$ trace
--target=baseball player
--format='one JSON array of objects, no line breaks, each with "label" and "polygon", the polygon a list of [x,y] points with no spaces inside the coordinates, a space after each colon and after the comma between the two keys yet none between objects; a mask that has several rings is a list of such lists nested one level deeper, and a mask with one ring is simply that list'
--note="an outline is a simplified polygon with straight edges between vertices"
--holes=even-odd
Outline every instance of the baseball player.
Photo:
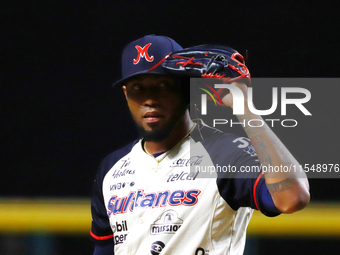
[{"label": "baseball player", "polygon": [[[250,79],[250,74],[244,63],[241,55],[234,50],[226,47],[204,46],[184,49],[172,39],[164,36],[148,35],[126,45],[122,55],[122,78],[113,85],[122,89],[132,116],[140,132],[141,138],[112,153],[103,160],[95,177],[92,201],[92,228],[90,233],[95,245],[94,255],[167,254],[202,254],[217,255],[226,254],[239,255],[243,254],[247,226],[254,210],[259,210],[267,216],[275,216],[281,213],[292,213],[305,207],[310,199],[308,181],[304,173],[240,172],[243,166],[255,167],[297,165],[299,164],[268,126],[256,127],[243,127],[248,137],[238,137],[229,133],[224,133],[203,123],[200,119],[192,120],[189,116],[187,90],[189,85],[178,74],[184,77],[212,77],[222,79],[243,91],[245,101],[247,97],[247,84]],[[233,107],[232,94],[220,94],[223,106]],[[238,115],[239,120],[262,118],[251,113],[245,103],[245,115]],[[221,171],[210,171],[209,178],[204,178],[207,168],[216,170],[224,166],[230,166],[235,170],[228,173]]]}]

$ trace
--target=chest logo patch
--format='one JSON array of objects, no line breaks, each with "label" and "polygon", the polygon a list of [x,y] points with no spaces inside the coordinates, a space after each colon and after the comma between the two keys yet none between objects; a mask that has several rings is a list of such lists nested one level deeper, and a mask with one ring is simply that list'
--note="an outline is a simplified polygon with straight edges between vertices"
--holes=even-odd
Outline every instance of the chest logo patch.
[{"label": "chest logo patch", "polygon": [[167,210],[151,225],[150,232],[151,235],[168,234],[175,234],[182,225],[183,221],[182,219],[178,218],[177,212],[173,210]]}]

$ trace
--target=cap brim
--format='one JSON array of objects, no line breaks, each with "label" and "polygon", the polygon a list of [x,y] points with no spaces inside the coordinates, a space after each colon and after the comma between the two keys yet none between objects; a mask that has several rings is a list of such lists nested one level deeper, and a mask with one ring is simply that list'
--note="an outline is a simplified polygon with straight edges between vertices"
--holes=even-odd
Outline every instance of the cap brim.
[{"label": "cap brim", "polygon": [[171,75],[171,74],[165,71],[161,70],[154,70],[152,71],[145,70],[135,73],[132,74],[126,77],[115,82],[112,86],[115,87],[119,87],[123,86],[126,81],[127,80],[136,76],[143,74],[152,74],[167,75]]}]

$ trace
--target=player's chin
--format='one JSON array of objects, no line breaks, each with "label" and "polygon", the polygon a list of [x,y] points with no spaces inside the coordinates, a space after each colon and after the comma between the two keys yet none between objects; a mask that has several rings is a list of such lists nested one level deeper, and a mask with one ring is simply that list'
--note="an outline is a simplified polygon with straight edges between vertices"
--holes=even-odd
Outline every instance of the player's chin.
[{"label": "player's chin", "polygon": [[167,127],[159,126],[157,124],[153,123],[154,124],[149,124],[151,125],[146,128],[142,127],[139,126],[139,131],[140,135],[144,138],[145,141],[161,141],[167,138],[170,134],[173,128],[171,126]]},{"label": "player's chin", "polygon": [[144,132],[150,134],[162,132],[165,128],[163,125],[158,124],[154,123],[151,123],[147,125],[148,126],[144,128]]},{"label": "player's chin", "polygon": [[164,130],[154,131],[147,131],[143,130],[145,131],[140,132],[141,136],[143,137],[145,141],[149,141],[158,142],[165,140],[169,135],[169,132],[164,132]]},{"label": "player's chin", "polygon": [[162,124],[158,122],[153,122],[151,123],[147,123],[146,126],[146,130],[152,131],[156,131],[162,129]]},{"label": "player's chin", "polygon": [[158,123],[143,123],[139,125],[137,125],[140,133],[143,134],[151,134],[155,132],[157,132],[161,130],[162,130],[162,128],[160,124]]}]

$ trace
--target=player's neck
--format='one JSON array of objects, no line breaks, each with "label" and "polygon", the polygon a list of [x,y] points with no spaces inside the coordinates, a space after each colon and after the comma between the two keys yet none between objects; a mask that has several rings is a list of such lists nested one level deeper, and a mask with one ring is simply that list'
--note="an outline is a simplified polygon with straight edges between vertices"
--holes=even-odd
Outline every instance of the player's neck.
[{"label": "player's neck", "polygon": [[147,150],[150,154],[154,154],[163,152],[171,150],[174,146],[175,146],[185,137],[186,137],[194,125],[193,121],[191,120],[188,112],[187,112],[180,123],[177,125],[167,138],[161,141],[146,141],[144,145]]}]

